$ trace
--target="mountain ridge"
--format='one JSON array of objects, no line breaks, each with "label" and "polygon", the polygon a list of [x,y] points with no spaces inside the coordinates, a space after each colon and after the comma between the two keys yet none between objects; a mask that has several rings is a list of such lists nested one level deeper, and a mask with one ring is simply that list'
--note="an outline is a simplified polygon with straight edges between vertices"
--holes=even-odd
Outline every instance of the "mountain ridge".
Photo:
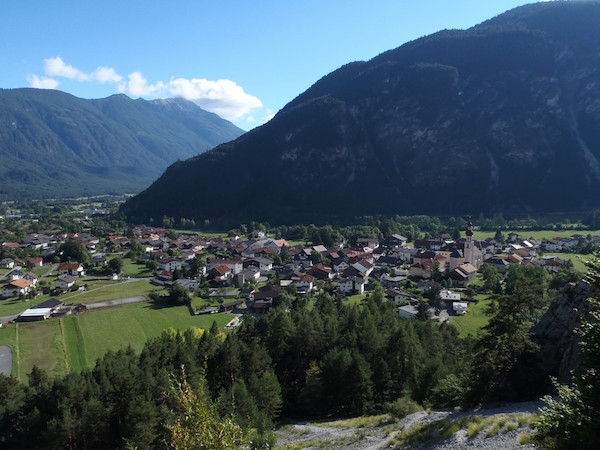
[{"label": "mountain ridge", "polygon": [[0,186],[0,200],[59,197],[77,197],[86,195],[136,193],[149,185],[170,164],[180,159],[186,159],[242,135],[243,130],[183,99],[175,99],[170,102],[147,101],[142,99],[134,100],[120,93],[103,99],[82,99],[61,91],[25,88],[21,89],[0,89],[0,178],[5,181]]},{"label": "mountain ridge", "polygon": [[[352,62],[326,75],[284,107],[269,123],[205,154],[174,164],[148,189],[124,205],[123,210],[132,219],[167,216],[214,220],[226,218],[234,222],[334,221],[358,216],[380,214],[530,214],[585,211],[600,206],[596,193],[600,187],[600,107],[595,99],[599,98],[600,36],[600,2],[553,2],[519,7],[466,30],[445,30],[408,43],[363,62]],[[186,195],[174,201],[166,186],[177,184]],[[222,202],[206,194],[217,188]],[[217,174],[227,173],[227,183],[220,182]]]}]

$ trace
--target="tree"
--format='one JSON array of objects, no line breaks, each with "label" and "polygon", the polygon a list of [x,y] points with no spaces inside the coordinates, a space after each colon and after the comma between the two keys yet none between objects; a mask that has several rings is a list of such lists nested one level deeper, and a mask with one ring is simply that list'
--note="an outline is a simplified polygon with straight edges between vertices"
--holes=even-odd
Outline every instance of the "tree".
[{"label": "tree", "polygon": [[76,261],[82,263],[86,263],[89,259],[89,255],[86,249],[83,244],[74,240],[70,239],[64,243],[59,246],[59,253],[61,261]]},{"label": "tree", "polygon": [[[596,299],[589,300],[595,309],[589,313],[589,317],[584,318],[580,329],[583,367],[582,371],[574,375],[574,384],[570,386],[563,386],[557,385],[558,395],[556,399],[550,396],[543,397],[546,404],[535,424],[536,432],[535,439],[546,448],[568,448],[589,449],[596,448],[600,440],[600,354],[598,350],[600,346],[600,302]],[[587,279],[593,286],[600,287],[600,258],[597,256],[586,263],[589,270]]]},{"label": "tree", "polygon": [[170,435],[167,447],[174,450],[201,449],[213,450],[242,449],[243,437],[242,429],[235,423],[231,417],[223,419],[219,418],[212,402],[205,392],[205,381],[201,380],[201,386],[194,391],[185,379],[177,384],[174,394],[180,404],[181,410],[177,415],[175,423],[169,427]]},{"label": "tree", "polygon": [[497,229],[495,235],[494,240],[500,244],[504,244],[506,241],[506,239],[504,235],[500,229]]},{"label": "tree", "polygon": [[122,270],[123,266],[123,262],[122,258],[117,257],[110,260],[109,259],[108,265],[110,269],[111,269],[113,273],[120,274]]},{"label": "tree", "polygon": [[544,289],[535,278],[519,277],[512,287],[512,294],[498,296],[487,314],[491,316],[487,325],[482,328],[482,332],[475,344],[475,351],[470,380],[470,390],[468,394],[467,403],[474,404],[490,401],[502,396],[503,392],[510,392],[512,371],[518,360],[526,355],[535,351],[539,347],[532,341],[531,328],[533,323],[538,319],[539,313],[547,303],[543,295]]}]

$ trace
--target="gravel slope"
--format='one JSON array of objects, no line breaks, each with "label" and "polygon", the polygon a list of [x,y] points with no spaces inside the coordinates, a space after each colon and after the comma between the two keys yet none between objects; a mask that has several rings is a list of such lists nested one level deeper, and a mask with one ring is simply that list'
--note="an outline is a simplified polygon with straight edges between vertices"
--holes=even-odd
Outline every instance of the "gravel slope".
[{"label": "gravel slope", "polygon": [[467,416],[474,416],[478,415],[484,418],[495,418],[499,420],[512,414],[537,413],[543,402],[525,402],[471,411],[460,412],[448,411],[417,412],[406,417],[398,422],[378,427],[363,428],[335,426],[335,422],[313,423],[299,423],[283,427],[277,431],[277,444],[276,449],[316,449],[375,450],[400,448],[413,449],[453,450],[476,449],[532,449],[533,445],[521,445],[518,441],[520,435],[533,433],[527,425],[513,430],[501,432],[488,438],[487,432],[491,427],[485,429],[472,438],[468,438],[466,429],[461,429],[450,438],[433,443],[397,447],[390,444],[390,440],[398,433],[409,430],[417,425],[430,423],[446,419],[454,421]]}]

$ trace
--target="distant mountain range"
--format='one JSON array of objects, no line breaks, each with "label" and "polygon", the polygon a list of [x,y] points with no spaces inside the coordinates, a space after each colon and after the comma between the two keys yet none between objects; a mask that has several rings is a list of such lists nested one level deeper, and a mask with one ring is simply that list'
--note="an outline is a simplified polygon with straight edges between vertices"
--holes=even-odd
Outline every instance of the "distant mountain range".
[{"label": "distant mountain range", "polygon": [[133,220],[163,217],[223,220],[240,223],[252,220],[275,223],[340,221],[357,216],[380,214],[449,214],[510,213],[528,214],[584,211],[600,205],[600,2],[543,2],[517,8],[467,30],[446,30],[408,43],[365,62],[350,63],[324,77],[284,107],[269,123],[199,156],[173,164],[154,184],[124,205],[122,210]]},{"label": "distant mountain range", "polygon": [[220,144],[234,139],[245,132],[233,124],[182,99],[148,101],[140,99],[134,100],[124,95],[115,95],[104,99],[86,100],[55,90],[25,89],[0,90],[0,201],[36,198],[55,198],[110,194],[136,193],[145,188],[172,163],[195,156]]}]

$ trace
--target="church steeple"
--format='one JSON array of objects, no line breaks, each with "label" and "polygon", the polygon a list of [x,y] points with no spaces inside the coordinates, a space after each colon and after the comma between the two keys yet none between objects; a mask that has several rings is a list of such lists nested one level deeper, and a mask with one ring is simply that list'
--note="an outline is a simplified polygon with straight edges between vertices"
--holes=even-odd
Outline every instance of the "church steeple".
[{"label": "church steeple", "polygon": [[467,224],[466,237],[464,248],[464,257],[465,261],[475,265],[474,243],[473,242],[473,225],[470,220]]}]

